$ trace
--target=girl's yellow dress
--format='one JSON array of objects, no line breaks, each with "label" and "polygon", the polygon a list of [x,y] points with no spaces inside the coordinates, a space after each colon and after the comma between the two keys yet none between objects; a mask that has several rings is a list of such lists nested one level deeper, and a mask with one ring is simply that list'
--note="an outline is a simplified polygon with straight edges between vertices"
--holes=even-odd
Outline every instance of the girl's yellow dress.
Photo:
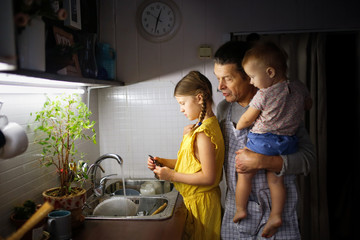
[{"label": "girl's yellow dress", "polygon": [[224,158],[224,142],[220,127],[217,118],[214,116],[203,121],[202,125],[197,128],[194,132],[184,135],[177,157],[177,161],[174,170],[177,172],[190,174],[198,172],[201,170],[201,165],[198,159],[196,159],[194,152],[194,144],[196,136],[199,132],[203,132],[209,137],[216,148],[216,167],[217,171],[216,176],[216,180],[214,184],[210,186],[200,186],[174,182],[175,187],[183,197],[184,202],[188,213],[185,227],[184,238],[200,240],[220,239],[221,217],[221,200],[219,184],[222,176],[222,169]]}]

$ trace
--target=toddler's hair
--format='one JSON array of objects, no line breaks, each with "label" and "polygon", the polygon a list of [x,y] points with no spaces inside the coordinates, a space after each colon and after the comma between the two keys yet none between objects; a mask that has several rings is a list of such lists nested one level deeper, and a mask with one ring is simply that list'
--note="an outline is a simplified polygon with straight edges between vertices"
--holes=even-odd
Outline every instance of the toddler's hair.
[{"label": "toddler's hair", "polygon": [[202,106],[202,110],[200,114],[198,124],[194,124],[193,130],[200,126],[206,114],[206,108],[208,101],[211,107],[213,105],[212,92],[212,87],[211,83],[206,76],[197,71],[191,71],[179,81],[175,87],[174,92],[174,96],[196,96],[199,94],[202,96],[203,100]]},{"label": "toddler's hair", "polygon": [[242,63],[242,67],[251,60],[254,60],[260,64],[266,67],[271,67],[275,69],[277,75],[279,75],[282,77],[286,77],[287,73],[287,55],[285,51],[274,43],[270,41],[265,42],[260,42],[256,44],[249,50],[245,54]]}]

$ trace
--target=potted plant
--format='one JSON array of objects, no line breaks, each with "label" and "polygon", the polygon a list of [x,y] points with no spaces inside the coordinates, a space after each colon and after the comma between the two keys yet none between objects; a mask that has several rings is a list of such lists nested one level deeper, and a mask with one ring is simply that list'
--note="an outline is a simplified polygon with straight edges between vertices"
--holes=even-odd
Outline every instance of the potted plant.
[{"label": "potted plant", "polygon": [[24,220],[26,221],[28,219],[35,213],[36,209],[36,205],[34,201],[30,200],[26,200],[23,204],[22,206],[15,206],[14,208],[14,212],[11,216],[12,219],[17,220]]},{"label": "potted plant", "polygon": [[[96,144],[95,121],[90,121],[91,112],[78,95],[61,95],[52,99],[48,98],[45,102],[41,111],[35,113],[35,122],[40,123],[35,129],[36,134],[41,133],[41,139],[36,141],[42,146],[42,152],[40,161],[42,165],[47,167],[54,166],[60,182],[59,186],[47,190],[43,192],[43,197],[45,201],[49,201],[53,205],[55,209],[66,209],[72,211],[72,220],[73,226],[79,225],[83,220],[81,209],[86,199],[86,190],[81,186],[88,178],[86,173],[87,169],[84,159],[84,153],[79,153],[76,146],[76,141],[88,140]],[[79,183],[78,186],[73,186],[73,183]]]},{"label": "potted plant", "polygon": [[[13,212],[10,217],[11,220],[15,227],[18,229],[35,213],[38,207],[33,200],[27,200],[20,206],[15,206]],[[42,237],[43,233],[43,227],[45,220],[44,222],[44,219],[38,223],[29,231],[24,235],[22,239],[26,240],[29,239],[29,240],[33,239],[32,236],[37,236]]]}]

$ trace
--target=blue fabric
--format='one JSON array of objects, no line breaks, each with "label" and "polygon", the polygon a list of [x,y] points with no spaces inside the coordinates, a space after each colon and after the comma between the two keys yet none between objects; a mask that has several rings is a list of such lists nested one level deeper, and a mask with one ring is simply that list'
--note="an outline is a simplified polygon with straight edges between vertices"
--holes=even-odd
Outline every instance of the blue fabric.
[{"label": "blue fabric", "polygon": [[251,150],[258,153],[271,156],[278,155],[286,155],[291,154],[297,152],[297,147],[298,139],[295,134],[294,136],[279,135],[268,133],[260,134],[249,132],[248,136],[247,147]]}]

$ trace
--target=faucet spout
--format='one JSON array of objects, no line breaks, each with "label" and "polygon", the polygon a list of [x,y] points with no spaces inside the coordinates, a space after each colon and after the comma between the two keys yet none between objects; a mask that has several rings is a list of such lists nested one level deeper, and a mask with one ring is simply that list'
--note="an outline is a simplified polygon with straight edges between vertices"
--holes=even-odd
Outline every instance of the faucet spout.
[{"label": "faucet spout", "polygon": [[[93,187],[94,192],[97,196],[101,195],[105,194],[104,193],[103,189],[105,188],[105,183],[108,177],[112,175],[105,176],[103,179],[101,179],[99,183],[96,183],[96,172],[98,167],[103,171],[101,172],[105,173],[104,169],[101,167],[100,163],[106,159],[112,158],[110,159],[115,159],[120,166],[122,166],[123,162],[123,159],[117,154],[109,153],[101,156],[95,161],[95,163],[90,166],[88,171],[88,175],[90,175],[90,177]],[[96,191],[99,190],[101,191]]]},{"label": "faucet spout", "polygon": [[101,156],[96,160],[95,164],[99,164],[104,160],[108,158],[116,159],[115,160],[119,163],[117,164],[121,165],[123,164],[123,160],[118,154],[108,153],[109,154],[105,154]]},{"label": "faucet spout", "polygon": [[99,167],[102,172],[105,173],[105,170],[100,166],[102,165],[96,164],[91,164],[87,172],[87,176],[88,175],[91,173],[93,173],[93,168]]}]

